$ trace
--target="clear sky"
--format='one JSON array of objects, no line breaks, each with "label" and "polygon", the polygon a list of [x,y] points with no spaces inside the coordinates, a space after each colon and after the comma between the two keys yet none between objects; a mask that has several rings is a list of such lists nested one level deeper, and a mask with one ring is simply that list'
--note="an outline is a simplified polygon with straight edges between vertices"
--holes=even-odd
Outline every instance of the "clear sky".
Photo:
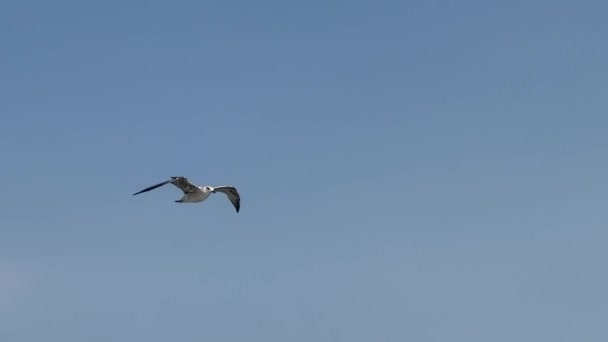
[{"label": "clear sky", "polygon": [[[151,1],[59,1],[49,2],[15,1],[0,4],[0,175],[3,181],[0,197],[0,340],[8,342],[205,341],[366,341],[509,341],[608,341],[608,208],[608,43],[608,6],[605,1]],[[234,184],[243,196],[239,214],[221,193],[198,205],[175,204],[182,192],[170,185],[135,197],[130,195],[142,188],[180,174],[199,184]]]}]

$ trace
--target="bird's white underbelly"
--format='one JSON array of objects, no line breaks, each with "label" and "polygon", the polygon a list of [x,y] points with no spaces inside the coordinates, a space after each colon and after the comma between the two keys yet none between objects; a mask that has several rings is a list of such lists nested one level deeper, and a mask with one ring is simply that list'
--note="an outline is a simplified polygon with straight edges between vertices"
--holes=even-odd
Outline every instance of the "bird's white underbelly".
[{"label": "bird's white underbelly", "polygon": [[197,192],[195,193],[191,193],[185,196],[184,195],[183,201],[185,202],[189,202],[194,203],[201,202],[208,198],[210,194],[210,193],[201,192]]}]

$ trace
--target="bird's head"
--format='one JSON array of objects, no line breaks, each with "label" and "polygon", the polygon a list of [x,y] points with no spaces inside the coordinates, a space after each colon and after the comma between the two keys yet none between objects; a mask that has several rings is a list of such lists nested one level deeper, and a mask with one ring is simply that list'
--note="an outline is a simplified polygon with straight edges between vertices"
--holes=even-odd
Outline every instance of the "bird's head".
[{"label": "bird's head", "polygon": [[204,189],[206,192],[210,192],[214,193],[216,192],[214,188],[210,186],[205,186]]}]

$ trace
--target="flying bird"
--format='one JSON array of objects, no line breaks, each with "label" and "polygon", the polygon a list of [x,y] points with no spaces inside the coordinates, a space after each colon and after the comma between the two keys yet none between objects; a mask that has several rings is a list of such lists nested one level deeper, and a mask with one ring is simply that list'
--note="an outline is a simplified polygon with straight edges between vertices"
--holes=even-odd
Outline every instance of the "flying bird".
[{"label": "flying bird", "polygon": [[162,182],[148,187],[140,191],[133,194],[132,196],[155,189],[164,185],[170,183],[179,188],[184,193],[183,197],[175,202],[180,203],[196,203],[204,201],[213,193],[219,192],[224,193],[235,208],[237,213],[240,211],[240,196],[237,190],[234,186],[229,185],[211,186],[207,185],[203,186],[198,186],[189,181],[186,177],[180,176],[174,176],[167,180]]}]

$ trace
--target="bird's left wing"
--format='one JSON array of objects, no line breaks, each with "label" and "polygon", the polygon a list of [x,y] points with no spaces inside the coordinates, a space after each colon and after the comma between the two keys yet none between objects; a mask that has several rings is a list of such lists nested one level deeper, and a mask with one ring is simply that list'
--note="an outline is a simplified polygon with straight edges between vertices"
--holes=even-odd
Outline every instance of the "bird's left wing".
[{"label": "bird's left wing", "polygon": [[240,208],[240,201],[241,199],[239,194],[237,190],[234,186],[226,185],[222,185],[224,186],[218,186],[214,187],[215,191],[220,192],[226,194],[228,198],[235,208],[237,213],[239,212]]},{"label": "bird's left wing", "polygon": [[195,191],[199,188],[189,181],[186,177],[180,176],[174,176],[170,179],[162,182],[148,187],[132,195],[135,195],[152,190],[167,184],[171,183],[180,189],[185,194],[187,194]]},{"label": "bird's left wing", "polygon": [[133,194],[133,196],[138,194],[152,190],[162,186],[171,182],[174,179],[169,179],[171,180],[164,181],[160,183],[150,186],[140,191]]}]

